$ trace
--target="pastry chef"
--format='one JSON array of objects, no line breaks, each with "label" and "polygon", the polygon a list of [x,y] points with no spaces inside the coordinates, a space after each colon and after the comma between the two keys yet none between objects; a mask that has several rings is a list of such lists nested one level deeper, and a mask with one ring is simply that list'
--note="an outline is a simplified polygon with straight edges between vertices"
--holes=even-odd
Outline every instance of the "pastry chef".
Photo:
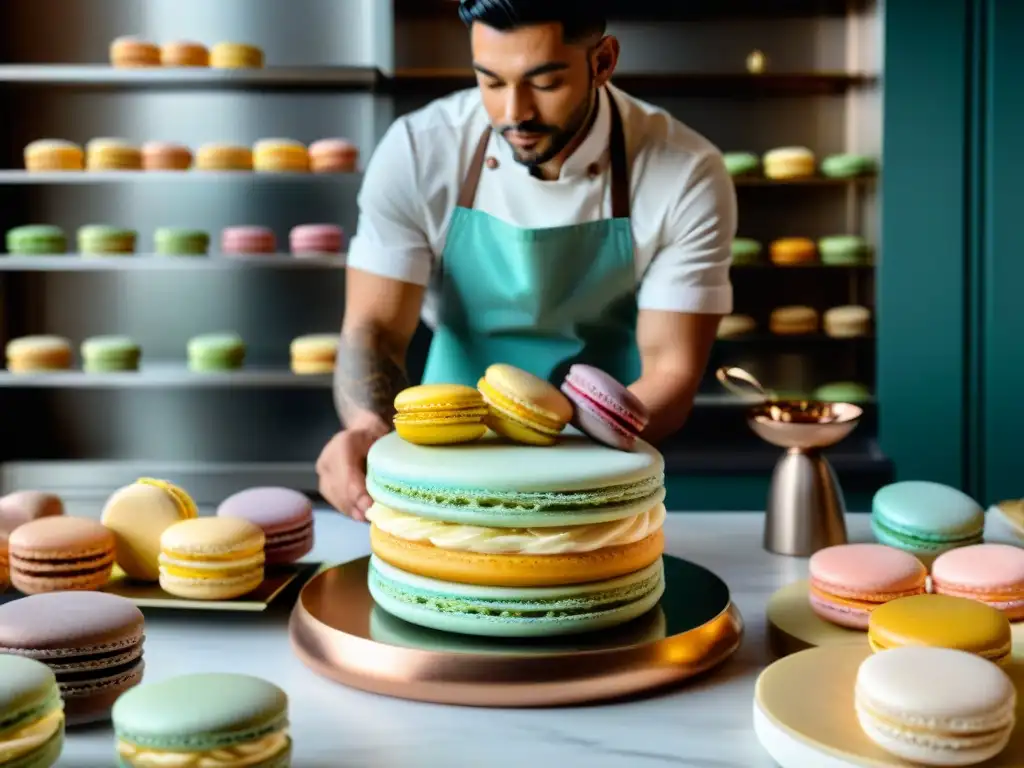
[{"label": "pastry chef", "polygon": [[405,356],[421,317],[434,332],[422,381],[475,384],[488,365],[503,361],[558,383],[572,362],[591,363],[627,383],[653,414],[644,437],[656,442],[683,426],[704,373],[720,317],[731,312],[730,253],[737,221],[735,191],[719,151],[707,140],[665,112],[610,85],[620,54],[620,43],[606,32],[606,19],[597,0],[461,0],[458,11],[469,30],[477,87],[439,99],[394,122],[369,161],[360,195],[358,228],[348,254],[346,304],[335,378],[335,401],[345,429],[332,437],[317,461],[321,494],[335,507],[361,521],[371,502],[365,490],[365,459],[372,443],[391,429],[394,396],[408,385]]}]

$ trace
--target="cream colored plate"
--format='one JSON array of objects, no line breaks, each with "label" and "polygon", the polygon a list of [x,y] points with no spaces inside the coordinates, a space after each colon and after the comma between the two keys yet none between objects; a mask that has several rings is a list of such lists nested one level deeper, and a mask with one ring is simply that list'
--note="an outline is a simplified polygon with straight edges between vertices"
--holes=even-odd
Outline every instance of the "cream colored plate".
[{"label": "cream colored plate", "polygon": [[[843,628],[822,619],[812,611],[808,598],[809,581],[802,580],[790,584],[775,592],[769,600],[766,612],[772,653],[780,657],[813,647],[854,645],[860,647],[867,647],[867,632]],[[1011,625],[1014,645],[1014,655],[1024,659],[1024,622],[1017,622]]]},{"label": "cream colored plate", "polygon": [[[858,667],[870,654],[870,649],[855,645],[832,645],[799,652],[773,663],[760,676],[755,687],[754,710],[754,729],[763,747],[782,768],[908,768],[917,765],[893,756],[873,744],[861,730],[854,709],[854,689]],[[1024,696],[1018,695],[1017,727],[1007,748],[997,757],[984,763],[985,768],[1022,768],[1024,764]],[[1024,693],[1024,663],[1016,661],[1005,668],[1020,692]]]}]

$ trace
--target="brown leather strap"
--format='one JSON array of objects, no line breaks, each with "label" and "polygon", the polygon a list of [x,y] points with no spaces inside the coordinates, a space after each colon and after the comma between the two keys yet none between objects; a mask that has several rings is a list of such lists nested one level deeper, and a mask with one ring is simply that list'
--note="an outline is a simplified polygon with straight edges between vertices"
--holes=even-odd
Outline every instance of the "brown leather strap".
[{"label": "brown leather strap", "polygon": [[620,111],[612,94],[608,92],[608,98],[611,115],[611,127],[609,141],[611,170],[612,174],[611,191],[612,217],[617,219],[622,218],[629,219],[631,215],[629,168],[624,130]]},{"label": "brown leather strap", "polygon": [[473,208],[490,138],[493,130],[489,125],[483,133],[474,154],[458,197],[458,206],[464,208]]},{"label": "brown leather strap", "polygon": [[[631,215],[629,168],[624,130],[620,111],[612,95],[608,92],[611,120],[609,140],[610,161],[612,175],[611,186],[612,217],[629,219]],[[458,207],[473,208],[486,157],[486,152],[493,129],[489,125],[483,132],[473,156],[458,197]]]}]

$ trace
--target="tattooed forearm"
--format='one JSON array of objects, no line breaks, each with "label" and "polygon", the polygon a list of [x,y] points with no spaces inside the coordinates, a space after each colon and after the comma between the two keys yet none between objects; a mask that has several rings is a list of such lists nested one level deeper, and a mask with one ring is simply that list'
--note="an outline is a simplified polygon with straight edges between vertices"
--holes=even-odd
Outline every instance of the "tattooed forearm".
[{"label": "tattooed forearm", "polygon": [[378,416],[390,427],[394,413],[393,403],[396,395],[408,386],[408,378],[403,363],[404,349],[398,349],[379,331],[364,328],[343,331],[337,355],[334,379],[334,395],[336,408],[343,423],[349,424],[360,411],[367,411]]}]

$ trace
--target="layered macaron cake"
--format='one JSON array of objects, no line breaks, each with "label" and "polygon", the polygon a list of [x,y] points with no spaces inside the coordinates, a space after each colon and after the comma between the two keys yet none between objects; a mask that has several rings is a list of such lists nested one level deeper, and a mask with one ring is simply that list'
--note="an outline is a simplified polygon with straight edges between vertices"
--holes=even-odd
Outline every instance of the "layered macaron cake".
[{"label": "layered macaron cake", "polygon": [[663,592],[664,461],[660,453],[640,439],[631,453],[597,444],[570,427],[553,446],[541,448],[514,443],[491,432],[476,442],[449,446],[415,445],[392,433],[375,443],[368,457],[367,488],[375,503],[366,515],[372,523],[369,589],[379,607],[405,621],[434,629],[472,635],[512,637],[539,637],[587,632],[622,624],[645,614],[657,604]]}]

